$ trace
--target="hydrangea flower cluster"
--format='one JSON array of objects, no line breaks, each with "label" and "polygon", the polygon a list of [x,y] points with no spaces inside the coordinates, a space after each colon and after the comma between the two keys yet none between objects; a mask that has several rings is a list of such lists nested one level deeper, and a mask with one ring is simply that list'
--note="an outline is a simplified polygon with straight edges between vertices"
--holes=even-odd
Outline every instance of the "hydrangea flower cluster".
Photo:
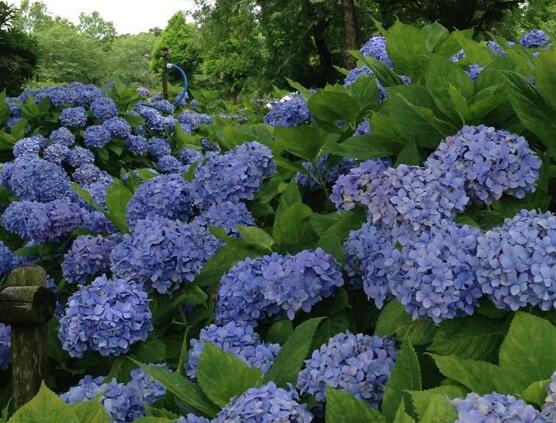
[{"label": "hydrangea flower cluster", "polygon": [[125,119],[117,117],[107,119],[102,125],[110,134],[113,137],[124,139],[127,139],[131,134],[131,128],[129,124]]},{"label": "hydrangea flower cluster", "polygon": [[43,158],[48,161],[60,165],[66,161],[70,154],[70,148],[62,144],[52,144],[48,146],[43,150]]},{"label": "hydrangea flower cluster", "polygon": [[75,146],[70,150],[69,155],[67,159],[68,164],[73,167],[76,168],[80,167],[86,164],[94,163],[94,154],[89,150],[85,148],[79,146]]},{"label": "hydrangea flower cluster", "polygon": [[387,52],[387,42],[385,37],[381,36],[374,36],[368,39],[359,51],[365,56],[372,57],[384,63],[388,68],[393,69],[393,64]]},{"label": "hydrangea flower cluster", "polygon": [[38,156],[41,149],[45,147],[47,143],[47,139],[40,135],[38,135],[25,138],[23,138],[16,142],[12,150],[14,157],[18,158],[27,157],[32,158]]},{"label": "hydrangea flower cluster", "polygon": [[225,201],[209,208],[203,213],[195,218],[192,222],[205,227],[214,226],[223,228],[229,235],[240,235],[236,228],[238,225],[255,226],[255,221],[253,216],[245,204],[241,202],[235,203],[229,201]]},{"label": "hydrangea flower cluster", "polygon": [[16,258],[10,249],[0,240],[0,277],[7,275],[13,268],[16,262]]},{"label": "hydrangea flower cluster", "polygon": [[203,209],[215,204],[226,201],[238,202],[242,200],[251,200],[259,189],[264,178],[273,173],[276,167],[272,159],[272,153],[269,148],[255,141],[254,141],[242,144],[222,155],[214,155],[205,163],[197,168],[192,183],[193,197],[196,205]]},{"label": "hydrangea flower cluster", "polygon": [[116,104],[112,98],[108,97],[99,97],[92,102],[90,108],[92,113],[95,118],[101,121],[105,121],[112,118],[117,117],[119,113],[118,108]]},{"label": "hydrangea flower cluster", "polygon": [[500,198],[504,193],[511,195],[517,198],[523,198],[526,194],[535,190],[541,165],[541,161],[529,147],[525,138],[502,130],[497,130],[491,127],[481,126],[466,126],[455,135],[444,140],[427,160],[425,165],[429,168],[438,170],[442,172],[451,172],[464,178],[465,182],[465,190],[468,196],[474,200],[488,205],[493,201]]},{"label": "hydrangea flower cluster", "polygon": [[358,398],[366,401],[374,407],[378,408],[397,356],[397,350],[393,341],[387,338],[345,332],[336,335],[318,349],[314,351],[309,359],[305,361],[305,368],[298,374],[297,387],[302,394],[308,393],[315,396],[317,401],[325,402],[326,388],[328,386],[346,391]]},{"label": "hydrangea flower cluster", "polygon": [[484,291],[498,308],[514,310],[530,305],[538,307],[545,311],[556,307],[556,216],[549,212],[544,214],[534,211],[522,210],[518,215],[505,221],[502,227],[492,229],[481,236],[478,242],[477,256],[480,261],[480,267],[477,273],[478,280]]},{"label": "hydrangea flower cluster", "polygon": [[84,143],[87,148],[99,149],[103,147],[111,141],[112,136],[109,130],[103,125],[93,125],[86,128],[84,135]]},{"label": "hydrangea flower cluster", "polygon": [[75,143],[75,137],[69,129],[65,127],[61,127],[51,132],[49,136],[50,142],[53,144],[60,144],[64,145],[68,147]]},{"label": "hydrangea flower cluster", "polygon": [[210,115],[200,113],[192,112],[184,112],[179,116],[178,120],[182,128],[186,133],[190,134],[194,132],[202,125],[208,125],[212,123],[212,119]]},{"label": "hydrangea flower cluster", "polygon": [[298,395],[293,391],[287,391],[270,382],[266,385],[259,387],[249,389],[241,395],[233,399],[217,416],[213,423],[241,422],[246,423],[277,422],[310,423],[313,418],[312,414],[307,410],[305,405],[300,405]]},{"label": "hydrangea flower cluster", "polygon": [[82,128],[86,126],[88,118],[86,109],[82,106],[74,107],[63,109],[60,116],[60,122],[63,126],[73,128]]},{"label": "hydrangea flower cluster", "polygon": [[277,102],[264,118],[264,122],[275,127],[295,127],[311,120],[311,115],[306,102],[302,96],[297,95],[288,100]]},{"label": "hydrangea flower cluster", "polygon": [[124,235],[123,241],[112,250],[111,259],[111,270],[117,277],[138,282],[145,283],[148,289],[153,289],[163,294],[171,294],[185,283],[191,283],[205,263],[217,250],[222,243],[205,228],[196,224],[188,224],[167,219],[161,216],[153,216],[136,222],[135,228],[131,234]]},{"label": "hydrangea flower cluster", "polygon": [[96,98],[104,96],[103,92],[97,86],[90,84],[88,85],[77,82],[73,82],[67,85],[52,86],[43,88],[38,90],[32,89],[26,89],[18,98],[18,100],[24,102],[28,100],[30,96],[34,96],[37,103],[47,98],[53,106],[59,108],[77,106],[88,106]]},{"label": "hydrangea flower cluster", "polygon": [[316,191],[321,187],[320,182],[321,177],[325,183],[330,184],[334,183],[340,177],[348,173],[355,164],[354,159],[343,158],[336,164],[329,168],[327,166],[327,162],[329,157],[329,153],[324,153],[317,159],[317,168],[310,162],[303,162],[302,165],[309,173],[309,174],[297,172],[296,177],[296,181],[298,185],[303,187],[310,191]]},{"label": "hydrangea flower cluster", "polygon": [[390,162],[383,160],[369,160],[362,163],[357,167],[353,167],[346,175],[339,176],[332,189],[331,200],[335,205],[338,210],[351,210],[358,204],[368,206],[371,201],[372,190],[371,189],[373,181],[382,178],[385,171],[389,168]]},{"label": "hydrangea flower cluster", "polygon": [[283,256],[274,253],[270,255],[255,259],[248,258],[235,265],[222,277],[216,305],[215,320],[221,324],[232,321],[241,322],[256,326],[261,318],[284,315],[293,320],[296,312],[302,310],[308,313],[314,304],[324,298],[328,298],[335,293],[336,288],[343,285],[342,275],[334,258],[319,248],[313,251],[303,251],[293,256],[289,255]]},{"label": "hydrangea flower cluster", "polygon": [[547,396],[544,404],[542,408],[542,415],[549,421],[556,421],[556,370],[552,375],[547,388]]},{"label": "hydrangea flower cluster", "polygon": [[141,135],[130,135],[126,140],[126,146],[129,151],[136,154],[141,155],[145,155],[148,151],[148,144],[146,139]]},{"label": "hydrangea flower cluster", "polygon": [[158,159],[164,156],[171,154],[171,149],[170,145],[166,139],[160,138],[155,137],[148,140],[147,146],[148,152],[153,158]]},{"label": "hydrangea flower cluster", "polygon": [[367,117],[360,122],[355,131],[353,135],[356,136],[360,136],[367,135],[371,133],[372,133],[372,129],[370,121]]},{"label": "hydrangea flower cluster", "polygon": [[180,417],[176,422],[177,423],[211,423],[209,419],[202,417],[200,417],[190,413],[185,416]]},{"label": "hydrangea flower cluster", "polygon": [[469,67],[466,71],[466,73],[471,80],[474,81],[476,80],[485,68],[485,66],[478,64],[473,64],[469,66]]},{"label": "hydrangea flower cluster", "polygon": [[542,30],[537,29],[528,32],[523,35],[520,40],[520,46],[527,48],[539,48],[548,46],[551,42],[550,37]]},{"label": "hydrangea flower cluster", "polygon": [[479,260],[476,256],[477,248],[477,239],[480,232],[477,228],[447,222],[441,226],[422,233],[417,239],[403,246],[400,259],[400,275],[390,282],[390,290],[414,320],[425,316],[437,324],[445,320],[472,314],[482,294],[476,275],[479,265]]},{"label": "hydrangea flower cluster", "polygon": [[489,40],[486,45],[487,45],[488,49],[494,53],[495,54],[501,57],[506,57],[507,53],[501,45],[499,44],[494,40]]},{"label": "hydrangea flower cluster", "polygon": [[138,220],[154,216],[162,216],[172,220],[177,220],[188,221],[192,215],[192,200],[190,184],[177,174],[172,174],[168,175],[161,175],[144,182],[138,186],[127,206],[127,222],[130,228],[134,228]]},{"label": "hydrangea flower cluster", "polygon": [[457,407],[458,419],[453,423],[479,423],[502,422],[537,423],[548,423],[535,408],[527,404],[522,400],[509,395],[504,395],[495,392],[480,397],[477,393],[469,393],[464,399],[456,399],[451,402]]},{"label": "hydrangea flower cluster", "polygon": [[187,364],[187,376],[194,379],[195,378],[200,359],[205,343],[208,342],[238,357],[249,366],[259,368],[264,375],[273,363],[280,349],[280,344],[269,344],[261,342],[258,334],[254,331],[252,327],[238,324],[234,322],[230,322],[222,326],[211,325],[202,329],[198,339],[192,339],[190,343],[190,347]]},{"label": "hydrangea flower cluster", "polygon": [[130,280],[116,279],[109,279],[104,275],[94,280],[90,285],[80,286],[79,290],[70,296],[63,315],[60,320],[59,338],[63,347],[71,357],[81,357],[89,351],[96,351],[103,356],[117,356],[127,353],[132,345],[139,341],[147,340],[148,332],[153,329],[151,312],[149,308],[148,296],[141,286]]},{"label": "hydrangea flower cluster", "polygon": [[112,250],[117,244],[119,240],[119,236],[113,236],[106,238],[99,236],[82,235],[76,238],[73,243],[69,251],[64,255],[64,259],[62,263],[62,273],[69,283],[83,284],[90,278],[98,276],[110,270],[110,254]]},{"label": "hydrangea flower cluster", "polygon": [[11,360],[11,327],[0,322],[0,369],[6,369],[9,367]]}]

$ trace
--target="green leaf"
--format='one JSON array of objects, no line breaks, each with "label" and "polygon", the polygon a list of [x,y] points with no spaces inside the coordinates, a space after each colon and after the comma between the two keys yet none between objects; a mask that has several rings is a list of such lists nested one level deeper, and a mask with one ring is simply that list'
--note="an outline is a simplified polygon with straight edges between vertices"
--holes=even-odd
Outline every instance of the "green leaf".
[{"label": "green leaf", "polygon": [[403,341],[390,376],[386,385],[382,403],[382,410],[384,414],[388,419],[393,420],[397,410],[402,400],[403,392],[407,390],[421,390],[421,372],[419,362],[416,353],[408,339],[406,337]]},{"label": "green leaf", "polygon": [[212,404],[200,388],[184,377],[160,367],[149,366],[131,358],[133,362],[144,370],[148,374],[162,384],[165,388],[179,399],[189,406],[197,410],[208,417],[214,417],[220,409]]},{"label": "green leaf", "polygon": [[275,242],[285,249],[289,247],[302,249],[312,243],[316,236],[310,227],[309,220],[313,213],[310,207],[304,204],[295,204],[285,209],[281,214],[277,214],[273,229],[273,237]]},{"label": "green leaf", "polygon": [[203,347],[203,351],[200,357],[197,373],[197,379],[201,388],[210,400],[218,406],[223,407],[229,402],[231,398],[241,394],[250,388],[258,385],[262,383],[262,376],[260,370],[257,368],[249,366],[236,356],[220,349],[207,341]]},{"label": "green leaf", "polygon": [[387,419],[376,410],[372,408],[365,402],[356,398],[350,393],[328,387],[327,386],[326,391],[327,402],[326,400],[326,423],[386,423]]},{"label": "green leaf", "polygon": [[420,423],[451,423],[455,422],[458,417],[456,407],[450,403],[448,399],[443,395],[436,395],[431,399],[430,403],[425,412],[423,416],[420,420]]},{"label": "green leaf", "polygon": [[404,400],[402,400],[394,418],[393,423],[416,423],[414,419],[409,415],[406,413]]},{"label": "green leaf", "polygon": [[387,336],[396,335],[400,338],[409,337],[411,344],[417,346],[429,344],[433,339],[437,329],[431,321],[427,320],[419,320],[413,321],[411,317],[397,300],[392,300],[385,305],[380,314],[376,326],[375,334],[379,336]]},{"label": "green leaf", "polygon": [[536,85],[545,98],[551,103],[554,108],[556,108],[556,76],[554,72],[556,68],[556,50],[550,49],[551,50],[539,52],[540,53],[536,60],[535,73],[535,77]]},{"label": "green leaf", "polygon": [[103,209],[96,203],[89,192],[80,187],[77,183],[73,182],[71,184],[72,190],[82,198],[86,203],[92,207],[97,211],[103,214],[105,213]]},{"label": "green leaf", "polygon": [[427,47],[427,41],[425,32],[415,26],[404,24],[398,20],[387,30],[386,36],[387,40],[387,49],[389,56],[394,64],[397,73],[411,76],[414,80],[418,80],[423,73],[426,65],[429,53]]},{"label": "green leaf", "polygon": [[[360,228],[366,218],[364,210],[360,210],[343,212],[338,213],[337,218],[337,222],[329,226],[324,233],[321,234],[318,244],[321,247],[327,252],[333,255],[339,263],[343,263],[344,259],[344,249],[343,245],[349,234],[353,230]],[[311,226],[315,226],[312,219]]]},{"label": "green leaf", "polygon": [[417,146],[414,140],[407,140],[397,157],[396,165],[402,164],[415,165],[420,165],[420,158]]},{"label": "green leaf", "polygon": [[324,142],[323,137],[315,127],[303,125],[291,128],[281,127],[275,127],[274,133],[277,141],[280,147],[296,156],[306,160],[312,160],[316,157]]},{"label": "green leaf", "polygon": [[[313,339],[312,346],[312,350],[317,349],[329,341],[329,339],[337,334],[345,331],[350,328],[350,321],[348,316],[345,313],[342,312],[335,314],[330,313],[330,317],[327,318],[319,327]],[[349,306],[349,303],[346,304]]]},{"label": "green leaf", "polygon": [[325,145],[323,149],[335,155],[357,159],[364,160],[380,158],[396,154],[401,150],[402,145],[393,143],[388,140],[381,139],[375,133],[368,135],[351,137],[340,143],[332,142]]},{"label": "green leaf", "polygon": [[536,381],[550,378],[556,367],[556,331],[556,327],[546,320],[523,312],[517,312],[511,324],[510,328],[501,346],[499,366],[513,376],[515,380],[519,380],[523,388]]},{"label": "green leaf", "polygon": [[308,354],[312,343],[313,338],[319,325],[324,318],[321,317],[308,320],[300,324],[293,332],[281,349],[272,365],[264,377],[264,382],[273,381],[278,385],[286,388],[288,383],[295,384],[299,373]]},{"label": "green leaf", "polygon": [[269,329],[267,335],[265,339],[267,343],[277,343],[283,345],[291,335],[293,331],[293,327],[292,322],[288,319],[275,322]]},{"label": "green leaf", "polygon": [[101,403],[97,398],[92,400],[82,402],[72,405],[71,408],[74,413],[79,420],[80,423],[111,423],[112,419],[106,411]]},{"label": "green leaf", "polygon": [[288,208],[292,205],[302,203],[302,197],[298,187],[297,183],[293,177],[288,184],[285,190],[281,195],[279,205],[276,211],[276,217],[282,213]]},{"label": "green leaf", "polygon": [[450,399],[452,399],[465,396],[468,390],[461,386],[453,385],[446,385],[423,391],[408,391],[414,409],[420,419],[424,418],[428,410],[436,397],[440,395]]},{"label": "green leaf", "polygon": [[275,240],[271,237],[268,233],[261,229],[256,227],[251,226],[239,225],[238,228],[240,234],[243,240],[249,244],[262,249],[266,251],[271,251]]},{"label": "green leaf", "polygon": [[127,206],[133,195],[131,191],[119,180],[115,180],[107,189],[106,194],[106,202],[109,213],[109,217],[112,222],[120,231],[124,233],[128,231],[127,224]]},{"label": "green leaf", "polygon": [[376,83],[376,79],[368,76],[362,76],[349,86],[351,94],[357,102],[359,107],[359,115],[368,113],[370,110],[374,110],[378,108],[380,104],[379,97],[379,91]]},{"label": "green leaf", "polygon": [[80,423],[80,421],[69,405],[64,402],[58,395],[48,389],[43,382],[37,395],[29,402],[16,411],[13,416],[9,419],[9,423],[58,423],[62,422],[67,423]]},{"label": "green leaf", "polygon": [[356,100],[346,93],[322,90],[311,96],[308,102],[309,110],[316,119],[335,125],[338,120],[342,120],[349,124],[355,124],[359,113],[359,108]]},{"label": "green leaf", "polygon": [[547,388],[551,381],[551,379],[546,379],[548,380],[543,380],[534,382],[530,385],[521,393],[520,397],[526,401],[540,407],[544,405],[548,390]]}]

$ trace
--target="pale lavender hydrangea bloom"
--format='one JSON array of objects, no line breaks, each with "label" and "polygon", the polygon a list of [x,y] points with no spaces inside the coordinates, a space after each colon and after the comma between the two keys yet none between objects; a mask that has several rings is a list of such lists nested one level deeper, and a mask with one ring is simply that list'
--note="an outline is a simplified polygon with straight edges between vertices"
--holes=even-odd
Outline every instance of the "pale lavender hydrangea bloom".
[{"label": "pale lavender hydrangea bloom", "polygon": [[204,227],[215,226],[223,228],[227,233],[229,235],[238,236],[237,225],[256,226],[255,221],[253,216],[245,204],[241,202],[235,203],[229,201],[225,201],[209,208],[204,212],[193,220],[193,222]]},{"label": "pale lavender hydrangea bloom", "polygon": [[381,36],[374,36],[368,39],[359,51],[365,56],[372,57],[384,63],[387,67],[391,69],[393,68],[393,64],[388,54],[387,49],[387,42],[385,37]]},{"label": "pale lavender hydrangea bloom", "polygon": [[264,118],[264,122],[275,127],[294,127],[305,123],[311,120],[311,115],[306,102],[304,98],[300,96],[296,96],[289,100],[277,102]]},{"label": "pale lavender hydrangea bloom", "polygon": [[542,415],[546,418],[548,422],[556,421],[556,370],[552,375],[547,388],[547,396],[544,404],[542,408]]},{"label": "pale lavender hydrangea bloom", "polygon": [[488,40],[487,45],[488,49],[495,54],[501,57],[506,57],[507,53],[506,52],[497,42],[493,40]]},{"label": "pale lavender hydrangea bloom", "polygon": [[93,164],[87,163],[82,166],[77,168],[72,175],[72,179],[76,182],[81,185],[86,185],[94,183],[99,181],[104,180],[112,182],[113,178],[106,172],[100,169]]},{"label": "pale lavender hydrangea bloom", "polygon": [[0,277],[7,275],[13,268],[13,267],[17,265],[19,258],[13,255],[12,251],[3,243],[5,242],[0,241]]},{"label": "pale lavender hydrangea bloom", "polygon": [[372,129],[370,121],[368,118],[364,118],[359,124],[356,129],[353,135],[356,136],[360,136],[367,135],[372,133]]}]

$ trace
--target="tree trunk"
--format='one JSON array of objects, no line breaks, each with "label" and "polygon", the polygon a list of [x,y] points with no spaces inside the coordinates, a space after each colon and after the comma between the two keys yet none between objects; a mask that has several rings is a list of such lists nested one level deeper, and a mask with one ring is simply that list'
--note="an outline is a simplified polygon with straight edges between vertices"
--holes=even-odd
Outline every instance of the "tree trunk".
[{"label": "tree trunk", "polygon": [[356,61],[354,57],[347,52],[349,50],[357,50],[359,47],[357,34],[357,30],[355,14],[355,6],[353,0],[342,0],[342,4],[344,27],[344,44],[346,51],[346,66],[349,69],[353,69],[356,65]]},{"label": "tree trunk", "polygon": [[324,34],[329,24],[326,17],[319,16],[315,6],[311,4],[309,10],[314,22],[312,26],[312,34],[317,54],[318,54],[320,67],[319,75],[317,76],[318,84],[324,86],[328,80],[328,76],[332,68],[333,70],[333,60],[332,55],[329,50],[324,37]]}]

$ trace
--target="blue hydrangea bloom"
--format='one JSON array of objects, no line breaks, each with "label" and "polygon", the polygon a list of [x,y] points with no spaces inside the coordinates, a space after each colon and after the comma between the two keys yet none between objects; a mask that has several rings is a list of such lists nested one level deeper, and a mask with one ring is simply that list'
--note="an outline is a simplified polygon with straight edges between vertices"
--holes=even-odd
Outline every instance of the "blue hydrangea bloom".
[{"label": "blue hydrangea bloom", "polygon": [[[126,384],[126,388],[130,390],[135,390],[145,404],[152,404],[165,396],[166,392],[166,388],[154,379],[142,369],[135,369],[130,372],[131,380]],[[166,365],[159,365],[162,367],[166,368]]]},{"label": "blue hydrangea bloom", "polygon": [[70,296],[60,323],[59,338],[63,347],[71,357],[81,357],[89,351],[96,351],[103,356],[117,356],[127,353],[132,345],[139,341],[147,340],[148,334],[153,328],[148,296],[141,286],[131,280],[115,279],[109,279],[104,275],[94,280],[90,285],[80,286],[79,290]]},{"label": "blue hydrangea bloom", "polygon": [[98,149],[103,147],[111,141],[112,137],[111,132],[103,125],[93,125],[86,128],[84,135],[84,143],[87,148],[91,148]]},{"label": "blue hydrangea bloom", "polygon": [[126,143],[127,149],[131,152],[140,155],[145,155],[148,151],[148,144],[146,140],[143,136],[139,135],[132,135],[126,139]]},{"label": "blue hydrangea bloom", "polygon": [[145,283],[148,289],[153,289],[163,294],[170,294],[185,284],[193,281],[200,270],[206,262],[217,250],[221,246],[221,242],[212,235],[206,228],[193,224],[186,224],[159,216],[153,216],[137,222],[136,226],[132,234],[124,235],[123,241],[113,249],[111,257],[112,270],[115,275],[122,278]]},{"label": "blue hydrangea bloom", "polygon": [[255,332],[251,326],[242,325],[234,322],[230,322],[222,326],[217,326],[213,324],[201,330],[199,338],[191,340],[187,364],[187,376],[194,379],[196,375],[198,365],[205,343],[208,342],[238,357],[249,366],[259,368],[264,375],[273,363],[280,349],[280,344],[269,344],[261,342],[259,335]]},{"label": "blue hydrangea bloom", "polygon": [[264,118],[264,122],[275,127],[295,127],[311,120],[311,115],[306,102],[304,98],[300,96],[294,96],[292,99],[276,103]]},{"label": "blue hydrangea bloom", "polygon": [[83,227],[93,233],[116,233],[118,230],[107,217],[103,214],[95,210],[89,211],[83,211]]},{"label": "blue hydrangea bloom", "polygon": [[360,122],[355,131],[353,135],[356,136],[360,136],[367,135],[371,133],[372,133],[372,128],[370,122],[370,121],[367,117]]},{"label": "blue hydrangea bloom", "polygon": [[51,201],[60,198],[65,195],[70,188],[69,180],[63,168],[53,163],[37,157],[33,158],[27,158],[16,159],[13,163],[10,175],[6,182],[10,190],[23,199],[44,202]]},{"label": "blue hydrangea bloom", "polygon": [[546,311],[556,308],[556,216],[550,212],[544,213],[533,211],[522,210],[518,215],[505,221],[502,227],[492,229],[480,237],[477,251],[477,255],[480,261],[480,266],[477,275],[483,290],[498,308],[515,310],[529,305],[538,307]]},{"label": "blue hydrangea bloom", "polygon": [[85,375],[78,383],[78,385],[74,386],[64,393],[60,395],[61,399],[70,404],[75,404],[84,401],[92,400],[97,394],[104,392],[106,385],[104,382],[104,377],[101,376],[94,378],[90,375]]},{"label": "blue hydrangea bloom", "polygon": [[157,110],[159,112],[163,114],[168,115],[172,114],[174,111],[174,106],[167,100],[163,98],[161,99],[153,99],[150,104],[150,106]]},{"label": "blue hydrangea bloom", "polygon": [[385,387],[397,357],[397,350],[394,342],[387,338],[345,332],[336,335],[318,349],[314,351],[309,359],[305,361],[305,368],[298,374],[297,387],[302,394],[308,393],[315,396],[317,401],[324,402],[327,386],[346,391],[358,398],[366,401],[377,409],[384,394]]},{"label": "blue hydrangea bloom", "polygon": [[169,143],[167,140],[160,138],[152,138],[148,140],[148,152],[153,158],[158,159],[161,157],[171,154],[171,148]]},{"label": "blue hydrangea bloom", "polygon": [[192,215],[192,200],[190,192],[190,184],[179,175],[172,174],[170,175],[161,175],[144,182],[139,185],[127,206],[127,221],[130,228],[133,228],[138,220],[154,216],[161,216],[174,220],[178,219],[187,222]]},{"label": "blue hydrangea bloom", "polygon": [[548,422],[556,421],[556,370],[552,375],[547,388],[547,396],[544,404],[542,408],[542,415],[546,418]]},{"label": "blue hydrangea bloom", "polygon": [[70,153],[70,149],[66,145],[60,144],[51,144],[44,149],[43,154],[43,158],[48,161],[53,163],[60,164],[66,161]]},{"label": "blue hydrangea bloom", "polygon": [[10,364],[11,360],[11,327],[0,322],[0,369],[7,369]]},{"label": "blue hydrangea bloom", "polygon": [[425,317],[438,324],[445,320],[472,314],[482,294],[476,275],[479,265],[479,260],[476,255],[479,229],[468,226],[445,222],[442,226],[422,233],[417,239],[403,246],[399,259],[400,275],[394,274],[395,279],[390,284],[391,293],[397,298],[414,320]]},{"label": "blue hydrangea bloom", "polygon": [[485,66],[478,64],[471,64],[466,71],[466,73],[471,80],[474,81],[477,79],[482,72],[484,70]]},{"label": "blue hydrangea bloom", "polygon": [[124,118],[115,117],[107,120],[103,122],[102,126],[109,132],[112,137],[123,139],[127,139],[131,134],[131,128],[129,124]]},{"label": "blue hydrangea bloom", "polygon": [[88,163],[94,163],[95,158],[93,153],[89,150],[85,148],[78,146],[74,146],[70,151],[69,155],[67,159],[68,164],[73,167],[76,168],[80,167]]},{"label": "blue hydrangea bloom", "polygon": [[194,164],[200,164],[204,159],[203,155],[200,151],[193,149],[182,149],[178,154],[178,158],[182,164],[188,166]]},{"label": "blue hydrangea bloom", "polygon": [[363,55],[368,57],[372,57],[382,62],[391,69],[393,68],[393,64],[387,52],[387,42],[385,37],[381,36],[373,36],[361,47],[360,51]]},{"label": "blue hydrangea bloom", "polygon": [[539,48],[547,46],[550,44],[551,40],[550,38],[544,31],[536,29],[526,33],[521,37],[520,42],[521,46],[528,48]]},{"label": "blue hydrangea bloom", "polygon": [[451,57],[450,60],[455,63],[457,63],[464,59],[466,56],[465,52],[462,48],[461,50]]},{"label": "blue hydrangea bloom", "polygon": [[196,205],[205,209],[215,204],[228,200],[234,202],[253,199],[256,192],[260,189],[263,179],[273,173],[276,167],[272,159],[272,153],[269,148],[257,142],[253,141],[239,145],[223,155],[214,155],[205,163],[197,168],[192,186],[193,197]]},{"label": "blue hydrangea bloom", "polygon": [[76,182],[81,185],[86,185],[91,184],[100,180],[107,180],[112,181],[113,178],[107,173],[103,171],[93,164],[89,163],[77,168],[72,175],[72,179]]},{"label": "blue hydrangea bloom", "polygon": [[469,393],[465,398],[452,400],[452,403],[457,407],[458,417],[454,423],[488,423],[492,422],[539,423],[548,423],[535,408],[527,404],[522,400],[509,395],[504,395],[495,392],[480,397],[477,393]]},{"label": "blue hydrangea bloom", "polygon": [[185,132],[190,134],[194,132],[202,125],[208,125],[212,123],[212,117],[206,114],[199,113],[193,112],[185,112],[179,116],[178,120],[182,127]]},{"label": "blue hydrangea bloom", "polygon": [[182,173],[188,170],[176,157],[170,155],[166,155],[159,158],[157,163],[161,173],[167,174],[174,173]]},{"label": "blue hydrangea bloom", "polygon": [[305,405],[301,405],[297,394],[293,390],[287,391],[270,382],[266,385],[259,387],[251,388],[239,396],[233,399],[217,416],[213,423],[226,423],[230,422],[253,423],[270,423],[277,422],[310,423],[313,418],[312,414],[307,410]]},{"label": "blue hydrangea bloom", "polygon": [[332,184],[340,177],[348,173],[355,165],[354,159],[343,158],[336,164],[330,167],[327,166],[329,155],[328,153],[323,153],[317,160],[317,170],[311,162],[303,162],[302,165],[309,173],[309,174],[297,172],[296,177],[296,181],[298,185],[310,191],[317,191],[321,186],[319,180],[321,178],[328,184]]},{"label": "blue hydrangea bloom", "polygon": [[506,52],[497,42],[493,40],[488,40],[487,45],[488,49],[495,54],[501,57],[506,57],[507,53]]},{"label": "blue hydrangea bloom", "polygon": [[201,417],[195,415],[190,413],[185,416],[180,417],[176,422],[177,423],[212,423],[207,418]]},{"label": "blue hydrangea bloom", "polygon": [[62,110],[60,117],[60,121],[63,126],[73,128],[82,128],[86,126],[88,118],[86,110],[81,106],[76,107],[68,108]]},{"label": "blue hydrangea bloom", "polygon": [[394,243],[390,236],[382,229],[373,225],[365,224],[360,229],[351,231],[344,245],[345,259],[345,271],[349,278],[350,285],[362,286],[366,295],[374,300],[378,308],[382,308],[386,300],[391,297],[390,284],[398,278],[399,266],[395,260],[397,251]]},{"label": "blue hydrangea bloom", "polygon": [[142,98],[146,98],[150,97],[151,94],[149,89],[145,87],[138,87],[136,91],[137,95]]},{"label": "blue hydrangea bloom", "polygon": [[352,168],[349,173],[338,177],[338,178],[332,189],[331,200],[335,205],[338,210],[351,210],[358,204],[368,206],[370,203],[373,190],[371,189],[373,181],[381,179],[384,173],[388,168],[391,162],[383,160],[369,160],[362,163],[357,167]]},{"label": "blue hydrangea bloom", "polygon": [[195,218],[193,222],[204,227],[215,226],[223,228],[229,235],[240,235],[236,228],[237,225],[256,226],[255,221],[253,216],[244,203],[234,203],[229,201],[225,201],[209,208],[200,215]]},{"label": "blue hydrangea bloom", "polygon": [[[346,76],[344,80],[344,85],[349,86],[355,83],[360,77],[365,76],[373,76],[374,74],[372,70],[368,66],[360,66],[350,70]],[[376,80],[376,85],[379,91],[379,100],[384,101],[387,97],[387,91],[377,78]]]},{"label": "blue hydrangea bloom", "polygon": [[15,264],[17,264],[17,259],[9,248],[0,240],[0,277],[7,275],[11,271]]},{"label": "blue hydrangea bloom", "polygon": [[401,241],[415,238],[423,231],[440,224],[444,220],[449,220],[464,209],[469,200],[463,188],[463,178],[448,172],[444,172],[439,169],[424,168],[415,166],[401,165],[396,168],[390,168],[383,172],[384,177],[372,180],[370,189],[369,222],[376,224],[381,224],[386,230],[390,231],[393,237]]},{"label": "blue hydrangea bloom", "polygon": [[107,203],[107,189],[113,182],[112,178],[108,175],[107,177],[103,177],[95,182],[85,185],[82,188],[90,194],[95,203],[99,206],[104,210],[108,210]]},{"label": "blue hydrangea bloom", "polygon": [[99,236],[84,235],[76,238],[73,243],[70,249],[64,256],[62,264],[62,273],[69,283],[83,284],[89,279],[100,275],[106,273],[110,270],[110,256],[112,249],[119,243],[119,237],[110,237],[106,238]]},{"label": "blue hydrangea bloom", "polygon": [[94,100],[91,104],[91,111],[94,117],[99,120],[104,121],[118,116],[118,108],[116,104],[112,98],[108,97],[101,97]]},{"label": "blue hydrangea bloom", "polygon": [[493,200],[498,199],[505,193],[520,199],[524,198],[526,194],[535,190],[540,168],[542,163],[536,154],[529,147],[526,139],[522,137],[503,130],[497,130],[491,127],[481,126],[465,126],[455,136],[446,138],[426,161],[425,166],[441,172],[449,172],[463,177],[467,195],[478,203],[490,204]]},{"label": "blue hydrangea bloom", "polygon": [[47,139],[39,135],[27,138],[23,138],[16,142],[12,150],[14,157],[18,158],[27,157],[32,158],[37,157],[41,149],[45,147],[47,143]]},{"label": "blue hydrangea bloom", "polygon": [[162,132],[164,128],[163,116],[159,112],[153,108],[149,107],[142,106],[135,109],[144,120],[145,122],[145,126],[150,130],[157,132]]}]

